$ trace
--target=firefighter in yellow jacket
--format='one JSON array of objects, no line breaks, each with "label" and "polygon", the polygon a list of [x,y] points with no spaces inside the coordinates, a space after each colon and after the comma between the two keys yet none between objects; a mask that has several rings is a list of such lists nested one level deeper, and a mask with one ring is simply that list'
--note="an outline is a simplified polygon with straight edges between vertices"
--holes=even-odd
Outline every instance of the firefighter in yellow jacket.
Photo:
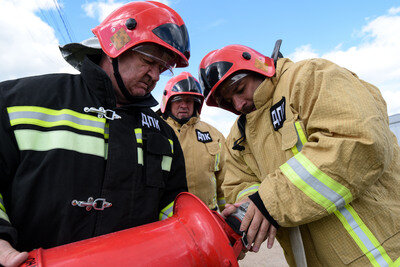
[{"label": "firefighter in yellow jacket", "polygon": [[[278,44],[271,59],[243,45],[231,45],[211,52],[204,57],[200,65],[200,77],[208,105],[217,106],[240,115],[227,138],[226,173],[223,188],[228,203],[240,202],[249,197],[251,201],[241,227],[248,232],[248,240],[258,250],[260,242],[267,237],[273,241],[274,231],[278,228],[276,237],[284,249],[286,259],[291,266],[378,266],[400,266],[400,151],[395,137],[389,128],[386,104],[378,88],[360,79],[350,71],[324,59],[311,59],[295,63],[280,56]],[[225,211],[232,206],[227,205]]]},{"label": "firefighter in yellow jacket", "polygon": [[225,160],[223,150],[225,139],[223,135],[214,127],[200,120],[200,115],[204,99],[199,82],[189,72],[184,72],[169,80],[165,88],[160,108],[163,118],[174,130],[182,147],[184,154],[188,187],[189,192],[194,194],[202,200],[210,209],[223,211],[225,204],[225,199],[222,192],[221,187],[225,171],[224,164]]}]

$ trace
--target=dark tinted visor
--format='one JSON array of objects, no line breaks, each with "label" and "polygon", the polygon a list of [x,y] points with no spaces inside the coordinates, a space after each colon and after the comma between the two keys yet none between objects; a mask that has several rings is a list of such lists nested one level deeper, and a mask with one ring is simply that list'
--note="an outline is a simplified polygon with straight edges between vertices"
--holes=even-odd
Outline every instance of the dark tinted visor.
[{"label": "dark tinted visor", "polygon": [[171,90],[171,91],[176,92],[190,92],[202,94],[201,86],[200,85],[194,78],[189,76],[187,79],[184,79],[176,83]]},{"label": "dark tinted visor", "polygon": [[205,69],[200,69],[200,82],[204,89],[204,96],[207,97],[211,90],[214,86],[228,71],[231,67],[232,67],[233,63],[224,61],[219,61],[221,62],[216,62],[210,65]]},{"label": "dark tinted visor", "polygon": [[160,25],[160,26],[154,29],[153,28],[153,33],[165,42],[175,48],[183,54],[184,54],[187,59],[190,57],[190,43],[188,34],[187,29],[185,25],[179,26],[175,24],[171,23],[167,23],[167,24]]}]

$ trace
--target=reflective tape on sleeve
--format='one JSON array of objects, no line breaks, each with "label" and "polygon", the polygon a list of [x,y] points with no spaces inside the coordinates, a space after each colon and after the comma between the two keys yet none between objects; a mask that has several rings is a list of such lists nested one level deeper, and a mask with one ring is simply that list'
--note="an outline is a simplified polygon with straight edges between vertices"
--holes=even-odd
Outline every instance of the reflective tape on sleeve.
[{"label": "reflective tape on sleeve", "polygon": [[173,214],[173,209],[174,201],[172,202],[163,209],[161,211],[159,215],[159,221],[166,219],[172,216]]},{"label": "reflective tape on sleeve", "polygon": [[259,188],[260,184],[258,183],[256,184],[254,184],[246,188],[239,192],[236,198],[236,202],[237,201],[243,196],[248,194],[257,192]]},{"label": "reflective tape on sleeve", "polygon": [[299,153],[283,164],[280,168],[284,175],[297,187],[301,190],[314,201],[326,209],[329,214],[349,203],[352,199],[352,194],[348,189],[321,171],[309,160],[301,153]]},{"label": "reflective tape on sleeve", "polygon": [[10,223],[10,221],[8,215],[6,213],[6,209],[5,209],[2,195],[0,193],[0,218],[5,220]]},{"label": "reflective tape on sleeve", "polygon": [[225,207],[226,203],[226,201],[224,197],[220,197],[222,198],[218,198],[217,203],[220,208],[223,207],[221,208]]}]

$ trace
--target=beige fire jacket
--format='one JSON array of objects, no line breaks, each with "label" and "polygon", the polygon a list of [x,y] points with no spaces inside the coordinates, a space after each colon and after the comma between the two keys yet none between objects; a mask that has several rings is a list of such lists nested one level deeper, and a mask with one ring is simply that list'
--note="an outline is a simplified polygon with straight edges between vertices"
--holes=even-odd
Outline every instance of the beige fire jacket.
[{"label": "beige fire jacket", "polygon": [[246,116],[244,151],[232,150],[234,141],[241,137],[236,122],[227,138],[227,168],[223,188],[228,203],[236,202],[251,194],[258,192],[267,210],[280,226],[277,237],[284,250],[288,262],[293,267],[294,261],[289,235],[290,227],[299,226],[307,260],[308,266],[400,266],[400,165],[399,148],[395,136],[389,129],[386,104],[376,87],[360,79],[353,73],[326,60],[314,59],[294,63],[287,59],[279,59],[277,66],[276,76],[265,80],[257,89],[254,96],[256,110]]},{"label": "beige fire jacket", "polygon": [[174,130],[179,140],[184,154],[188,188],[189,192],[197,196],[211,209],[219,208],[221,212],[225,206],[225,199],[221,187],[225,172],[225,155],[224,148],[225,138],[219,131],[207,123],[200,121],[200,117],[193,117],[186,123],[181,125],[169,116],[166,121]]}]

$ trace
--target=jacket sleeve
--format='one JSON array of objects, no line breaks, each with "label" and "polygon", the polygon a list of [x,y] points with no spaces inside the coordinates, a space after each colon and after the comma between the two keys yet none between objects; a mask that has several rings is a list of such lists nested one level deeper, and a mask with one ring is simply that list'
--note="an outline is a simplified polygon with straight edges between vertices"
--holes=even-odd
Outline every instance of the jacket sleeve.
[{"label": "jacket sleeve", "polygon": [[166,184],[165,190],[160,203],[160,213],[159,220],[162,220],[172,216],[173,206],[174,201],[176,197],[179,193],[188,191],[187,186],[185,166],[184,157],[180,144],[177,137],[171,128],[172,139],[170,139],[172,151],[172,160],[171,167]]},{"label": "jacket sleeve", "polygon": [[[234,150],[232,149],[235,138],[233,136],[233,132],[238,129],[233,128],[230,134],[227,138],[225,145],[226,158],[225,167],[226,168],[225,177],[222,186],[226,200],[226,203],[234,203],[238,202],[248,196],[253,194],[258,191],[260,181],[250,168],[245,162],[244,158],[238,150]],[[249,154],[247,156],[251,157],[253,155]]]},{"label": "jacket sleeve", "polygon": [[18,163],[18,151],[14,137],[10,127],[9,119],[2,92],[3,91],[2,84],[0,84],[0,155],[0,239],[8,241],[11,245],[15,246],[17,241],[17,231],[11,224],[7,212],[9,203],[11,183],[14,176],[15,170]]},{"label": "jacket sleeve", "polygon": [[295,121],[284,121],[298,128],[299,138],[303,134],[302,149],[262,181],[259,190],[259,194],[266,208],[273,218],[282,226],[294,226],[317,220],[332,213],[350,203],[377,181],[390,164],[393,154],[393,141],[390,137],[386,105],[377,88],[361,80],[353,73],[330,62],[323,60],[310,60],[305,65],[296,69],[290,73],[293,87],[290,96],[291,107],[295,112]]}]

